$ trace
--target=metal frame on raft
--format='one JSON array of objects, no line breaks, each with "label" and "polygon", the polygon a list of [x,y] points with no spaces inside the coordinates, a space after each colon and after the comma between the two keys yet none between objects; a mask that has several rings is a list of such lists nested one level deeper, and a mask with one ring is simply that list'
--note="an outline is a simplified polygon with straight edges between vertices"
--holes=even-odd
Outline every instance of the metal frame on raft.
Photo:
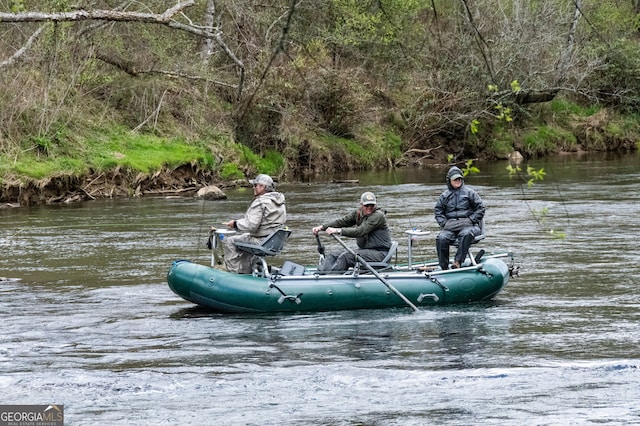
[{"label": "metal frame on raft", "polygon": [[[511,272],[514,267],[514,256],[511,251],[498,253],[493,253],[487,254],[484,249],[479,250],[474,256],[470,247],[467,257],[470,266],[462,266],[461,268],[445,270],[436,269],[440,267],[437,261],[425,262],[421,262],[418,266],[414,266],[412,259],[412,254],[414,241],[425,239],[431,232],[414,229],[404,231],[408,238],[407,244],[408,248],[408,263],[406,267],[411,270],[417,269],[426,271],[432,274],[441,274],[454,273],[460,270],[465,270],[478,269],[478,263],[481,258],[510,258],[508,265]],[[482,236],[473,241],[472,245],[484,239],[484,233]]]},{"label": "metal frame on raft", "polygon": [[[419,272],[431,275],[437,275],[454,273],[464,270],[474,270],[482,267],[478,263],[481,258],[510,258],[508,265],[511,277],[517,275],[517,270],[514,266],[514,256],[512,251],[486,254],[484,250],[480,250],[474,257],[470,249],[468,254],[469,264],[458,269],[440,270],[437,261],[423,262],[414,263],[413,254],[413,246],[415,241],[426,239],[432,233],[427,230],[411,229],[404,232],[407,236],[407,264],[391,265],[378,271],[383,274],[390,272]],[[221,243],[227,237],[238,233],[234,230],[211,228],[208,245],[211,249],[211,268],[223,264],[223,257]],[[252,275],[265,278],[282,277],[282,268],[269,267],[264,257],[256,256]],[[292,270],[302,271],[305,275],[320,276],[316,268],[311,268],[286,261],[287,267]],[[357,277],[362,271],[358,263],[356,266],[338,274],[322,274],[322,276],[350,275]],[[295,273],[300,277],[301,273]]]}]

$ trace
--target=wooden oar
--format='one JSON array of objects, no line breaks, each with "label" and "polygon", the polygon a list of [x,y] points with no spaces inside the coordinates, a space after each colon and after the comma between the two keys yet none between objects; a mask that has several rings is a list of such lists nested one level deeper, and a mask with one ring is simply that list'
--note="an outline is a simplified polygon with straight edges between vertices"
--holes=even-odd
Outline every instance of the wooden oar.
[{"label": "wooden oar", "polygon": [[366,268],[376,276],[381,282],[401,299],[410,307],[417,312],[418,308],[410,301],[390,283],[383,277],[370,265],[360,256],[343,242],[341,238],[334,233],[330,234],[337,241],[350,253],[355,256],[356,260],[363,264]]}]

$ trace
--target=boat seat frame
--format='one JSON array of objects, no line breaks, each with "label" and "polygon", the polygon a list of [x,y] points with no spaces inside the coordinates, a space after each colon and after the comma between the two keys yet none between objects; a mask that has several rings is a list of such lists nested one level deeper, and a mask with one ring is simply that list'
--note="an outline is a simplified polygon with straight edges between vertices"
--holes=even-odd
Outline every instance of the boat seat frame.
[{"label": "boat seat frame", "polygon": [[397,255],[397,250],[399,245],[398,241],[393,240],[391,246],[383,260],[378,262],[367,262],[367,264],[377,270],[384,270],[392,267],[391,262],[392,258]]},{"label": "boat seat frame", "polygon": [[254,276],[262,276],[269,277],[270,275],[268,266],[265,257],[268,256],[274,256],[280,253],[283,249],[286,242],[292,233],[287,227],[278,229],[263,239],[259,244],[255,244],[239,241],[235,243],[236,248],[242,251],[252,254],[254,257],[252,263],[252,272]]}]

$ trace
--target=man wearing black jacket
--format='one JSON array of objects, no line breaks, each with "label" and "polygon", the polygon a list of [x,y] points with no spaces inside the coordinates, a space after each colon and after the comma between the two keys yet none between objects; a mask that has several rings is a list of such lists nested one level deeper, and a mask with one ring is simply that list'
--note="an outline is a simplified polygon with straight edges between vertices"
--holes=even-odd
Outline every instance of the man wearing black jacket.
[{"label": "man wearing black jacket", "polygon": [[463,173],[458,167],[454,166],[449,169],[446,179],[448,189],[443,192],[436,203],[434,211],[436,220],[441,229],[436,239],[436,249],[440,267],[444,270],[449,269],[450,246],[457,240],[458,244],[458,249],[451,267],[455,269],[460,267],[464,261],[474,238],[482,233],[481,225],[485,212],[485,207],[483,201],[475,191],[464,184]]}]

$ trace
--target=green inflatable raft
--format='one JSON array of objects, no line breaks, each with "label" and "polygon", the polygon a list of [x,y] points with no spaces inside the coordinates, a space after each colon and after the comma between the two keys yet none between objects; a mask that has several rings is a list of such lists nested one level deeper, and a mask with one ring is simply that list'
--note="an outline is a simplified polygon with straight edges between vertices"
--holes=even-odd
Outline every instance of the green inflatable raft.
[{"label": "green inflatable raft", "polygon": [[510,267],[500,258],[489,257],[477,264],[449,271],[428,271],[423,268],[400,268],[379,272],[375,275],[368,271],[358,269],[343,274],[323,275],[300,265],[285,262],[282,268],[273,268],[266,276],[240,275],[183,260],[175,261],[170,268],[167,279],[170,289],[183,299],[217,312],[235,313],[322,311],[403,307],[408,304],[389,288],[389,284],[419,308],[438,305],[466,303],[493,299],[504,287],[510,278]]}]

